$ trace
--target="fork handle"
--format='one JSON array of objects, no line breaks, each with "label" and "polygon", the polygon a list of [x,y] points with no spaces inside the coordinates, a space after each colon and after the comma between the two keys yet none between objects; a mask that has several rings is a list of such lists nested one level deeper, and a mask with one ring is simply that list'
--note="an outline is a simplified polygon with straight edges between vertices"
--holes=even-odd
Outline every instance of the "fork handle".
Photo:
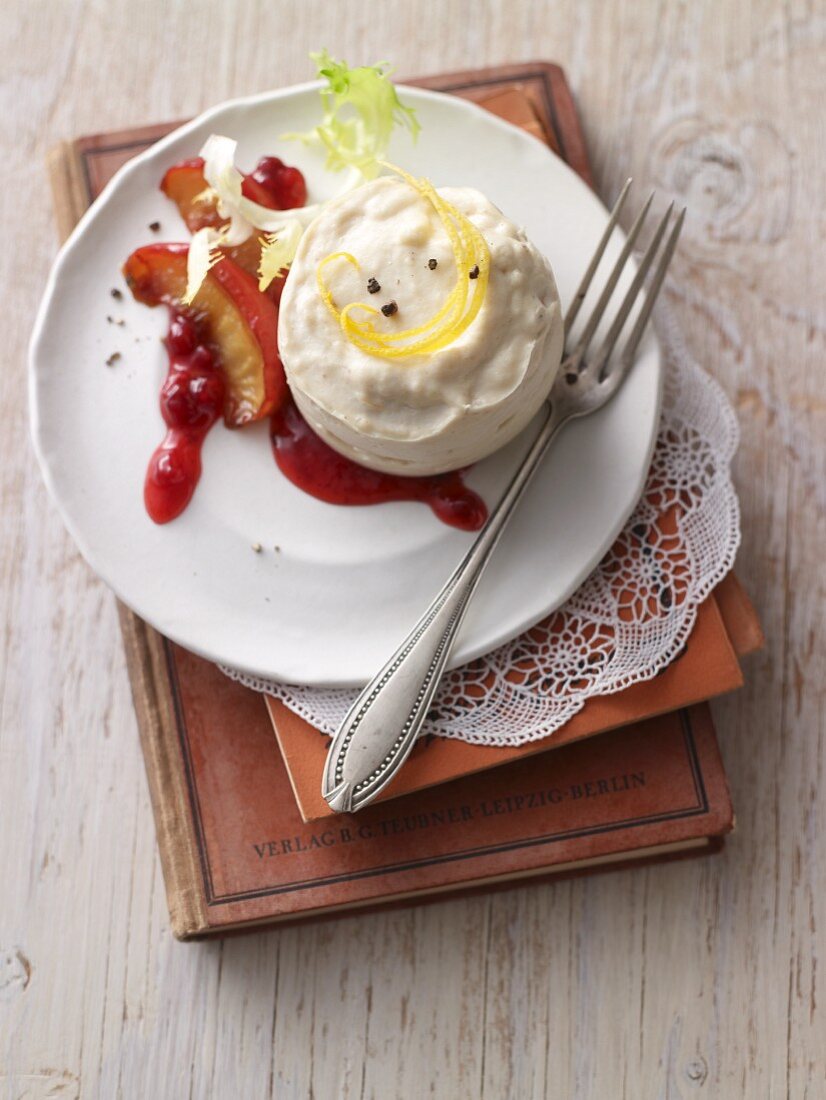
[{"label": "fork handle", "polygon": [[544,424],[497,505],[464,558],[406,638],[359,695],[330,744],[322,781],[322,795],[335,812],[354,812],[371,802],[391,781],[409,756],[428,711],[468,605],[483,571],[515,507],[560,426],[569,418],[550,407]]}]

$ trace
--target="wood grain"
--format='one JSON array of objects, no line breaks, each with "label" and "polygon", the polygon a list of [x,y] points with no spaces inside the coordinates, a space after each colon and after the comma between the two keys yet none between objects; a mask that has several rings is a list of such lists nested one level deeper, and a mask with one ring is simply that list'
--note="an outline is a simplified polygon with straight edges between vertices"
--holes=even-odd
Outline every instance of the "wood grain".
[{"label": "wood grain", "polygon": [[[6,176],[1,193],[5,368],[0,378],[3,620],[0,764],[0,1097],[464,1097],[645,1098],[826,1096],[824,732],[824,536],[826,532],[826,385],[823,368],[826,319],[818,278],[824,241],[823,53],[826,17],[822,4],[757,0],[696,3],[497,0],[263,3],[7,0],[0,9],[0,97]],[[27,441],[24,348],[55,245],[43,156],[61,137],[193,114],[217,100],[307,78],[306,52],[323,44],[354,61],[391,57],[400,73],[422,74],[546,56],[565,66],[580,108],[600,192],[612,196],[627,174],[688,202],[691,210],[669,295],[693,353],[711,369],[740,412],[743,439],[735,464],[745,531],[738,571],[758,604],[769,646],[750,666],[746,691],[714,707],[738,815],[738,831],[719,857],[207,944],[179,945],[170,936],[114,601],[81,561],[45,494]]]}]

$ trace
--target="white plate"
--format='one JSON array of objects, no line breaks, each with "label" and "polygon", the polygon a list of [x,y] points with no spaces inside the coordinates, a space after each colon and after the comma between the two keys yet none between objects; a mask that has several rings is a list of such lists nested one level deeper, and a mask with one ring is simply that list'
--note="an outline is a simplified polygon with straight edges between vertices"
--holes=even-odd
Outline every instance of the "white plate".
[{"label": "white plate", "polygon": [[[153,239],[146,226],[157,218],[162,224],[161,240],[188,239],[173,207],[157,188],[166,167],[196,153],[211,131],[239,139],[239,164],[252,166],[261,154],[280,154],[307,175],[311,201],[331,194],[340,183],[323,171],[320,155],[277,135],[314,126],[320,114],[315,83],[226,103],[176,131],[122,168],[80,223],[55,262],[37,320],[30,353],[30,397],[34,440],[47,484],[85,558],[125,603],[160,631],[193,651],[254,675],[315,685],[348,685],[366,681],[410,627],[469,545],[472,536],[442,525],[424,505],[403,503],[351,508],[325,505],[295,489],[274,466],[265,423],[236,433],[216,426],[204,444],[202,480],[187,511],[169,526],[155,526],[145,514],[142,497],[145,464],[163,434],[157,396],[166,368],[160,341],[167,313],[109,297],[123,262],[132,249]],[[591,571],[617,534],[641,492],[656,435],[662,373],[656,340],[650,334],[622,391],[603,411],[564,430],[515,517],[486,573],[455,650],[453,665],[468,661],[519,634],[565,600]],[[551,261],[564,305],[568,302],[608,217],[601,203],[570,169],[538,141],[463,100],[406,87],[402,97],[416,108],[423,128],[417,146],[399,134],[388,158],[440,185],[472,185],[484,191],[507,215],[522,225]],[[492,505],[527,444],[525,436],[474,468],[468,481]],[[104,364],[113,349],[123,354],[116,368]],[[124,328],[106,323],[112,313],[125,318]],[[617,232],[608,258],[621,248]]]}]

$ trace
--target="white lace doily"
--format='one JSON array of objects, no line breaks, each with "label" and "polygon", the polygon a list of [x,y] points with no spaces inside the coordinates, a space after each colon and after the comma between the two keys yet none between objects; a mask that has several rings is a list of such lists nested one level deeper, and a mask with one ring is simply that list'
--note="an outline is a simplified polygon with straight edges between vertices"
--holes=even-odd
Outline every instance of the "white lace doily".
[{"label": "white lace doily", "polygon": [[[735,416],[720,386],[693,361],[669,312],[659,308],[657,325],[666,364],[662,421],[644,494],[621,534],[589,578],[563,606],[536,627],[490,653],[446,675],[421,734],[456,738],[483,745],[516,745],[550,735],[570,719],[590,697],[616,692],[636,682],[652,679],[680,653],[693,627],[698,606],[731,568],[739,542],[739,507],[730,476],[730,464],[739,438]],[[357,694],[356,690],[311,688],[263,681],[224,668],[225,673],[256,690],[272,694],[325,733],[334,733]]]}]

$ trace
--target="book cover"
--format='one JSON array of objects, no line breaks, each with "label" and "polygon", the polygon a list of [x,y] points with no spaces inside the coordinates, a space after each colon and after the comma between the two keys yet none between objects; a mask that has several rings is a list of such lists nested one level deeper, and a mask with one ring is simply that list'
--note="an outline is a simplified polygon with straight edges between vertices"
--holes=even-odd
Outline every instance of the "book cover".
[{"label": "book cover", "polygon": [[731,803],[707,704],[685,709],[531,758],[367,808],[356,815],[337,815],[320,822],[304,822],[293,797],[290,780],[259,699],[203,660],[162,639],[154,649],[154,676],[169,688],[170,721],[143,725],[142,734],[167,875],[172,926],[178,938],[190,938],[262,924],[330,916],[379,905],[419,902],[465,891],[649,859],[711,850],[733,826]]}]

